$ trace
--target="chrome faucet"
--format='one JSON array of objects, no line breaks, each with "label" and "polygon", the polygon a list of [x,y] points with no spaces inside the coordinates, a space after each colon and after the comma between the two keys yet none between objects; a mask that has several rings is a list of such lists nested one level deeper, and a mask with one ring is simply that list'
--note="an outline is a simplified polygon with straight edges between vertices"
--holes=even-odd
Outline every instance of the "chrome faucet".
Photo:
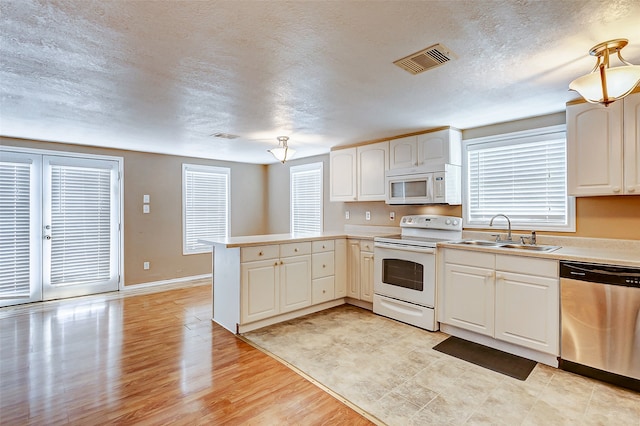
[{"label": "chrome faucet", "polygon": [[[508,229],[507,240],[505,241],[512,241],[511,222],[508,216],[504,214],[497,214],[491,218],[489,225],[490,227],[493,226],[493,222],[496,217],[504,217],[507,221],[508,225]],[[497,240],[499,240],[499,236],[498,234]]]}]

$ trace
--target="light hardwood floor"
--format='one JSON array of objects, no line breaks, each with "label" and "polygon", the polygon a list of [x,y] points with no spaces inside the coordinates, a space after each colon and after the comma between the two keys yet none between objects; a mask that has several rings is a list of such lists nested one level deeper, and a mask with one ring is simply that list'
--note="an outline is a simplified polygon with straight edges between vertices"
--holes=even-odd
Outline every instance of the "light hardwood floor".
[{"label": "light hardwood floor", "polygon": [[211,321],[210,285],[199,285],[180,289],[144,294],[107,294],[0,309],[0,425],[29,424],[47,425],[66,424],[249,424],[272,425],[298,424],[365,425],[371,422],[280,363],[244,342]]}]

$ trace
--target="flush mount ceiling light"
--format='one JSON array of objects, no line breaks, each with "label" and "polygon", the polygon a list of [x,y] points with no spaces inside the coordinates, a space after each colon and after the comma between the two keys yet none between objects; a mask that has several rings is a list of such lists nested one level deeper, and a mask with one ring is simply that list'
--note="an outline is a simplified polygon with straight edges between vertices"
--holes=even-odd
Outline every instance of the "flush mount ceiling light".
[{"label": "flush mount ceiling light", "polygon": [[[569,88],[576,91],[587,101],[591,103],[600,103],[606,106],[615,101],[623,98],[632,92],[640,82],[640,67],[632,64],[623,59],[620,52],[628,43],[628,39],[616,39],[597,44],[590,49],[589,54],[597,57],[597,62],[591,73],[576,79],[570,83]],[[610,69],[610,56],[615,53],[624,65]]]},{"label": "flush mount ceiling light", "polygon": [[292,158],[295,154],[295,150],[289,148],[287,142],[290,138],[286,136],[277,136],[278,143],[278,147],[273,149],[268,150],[277,160],[284,164],[284,163]]}]

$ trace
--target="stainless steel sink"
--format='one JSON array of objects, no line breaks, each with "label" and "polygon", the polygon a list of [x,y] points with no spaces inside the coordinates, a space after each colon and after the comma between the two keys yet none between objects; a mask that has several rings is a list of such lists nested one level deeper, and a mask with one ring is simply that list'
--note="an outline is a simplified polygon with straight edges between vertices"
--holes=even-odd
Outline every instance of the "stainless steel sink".
[{"label": "stainless steel sink", "polygon": [[549,252],[556,250],[560,248],[559,246],[548,246],[536,245],[514,244],[506,244],[498,246],[501,248],[513,249],[526,250],[534,251]]},{"label": "stainless steel sink", "polygon": [[543,252],[550,252],[558,249],[561,247],[557,246],[531,245],[525,244],[511,243],[503,241],[499,242],[486,240],[464,240],[456,243],[457,244],[475,246],[493,247],[498,248],[523,250]]},{"label": "stainless steel sink", "polygon": [[502,245],[502,243],[497,242],[493,241],[483,240],[465,240],[463,241],[457,242],[457,244],[469,245],[482,246],[497,247]]}]

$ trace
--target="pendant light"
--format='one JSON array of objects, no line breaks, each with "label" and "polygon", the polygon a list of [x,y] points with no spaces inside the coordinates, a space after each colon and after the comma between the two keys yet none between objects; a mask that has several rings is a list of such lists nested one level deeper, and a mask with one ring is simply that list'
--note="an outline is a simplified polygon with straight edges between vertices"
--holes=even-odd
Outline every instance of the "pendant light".
[{"label": "pendant light", "polygon": [[[597,62],[591,73],[576,79],[570,83],[569,88],[576,91],[587,101],[591,103],[600,103],[606,106],[615,101],[623,98],[632,92],[640,82],[640,66],[634,65],[623,59],[620,52],[628,43],[628,39],[616,39],[597,44],[590,49],[589,54],[597,57]],[[617,53],[619,60],[625,65],[610,68],[610,56]]]},{"label": "pendant light", "polygon": [[277,160],[284,164],[284,163],[292,158],[295,154],[295,150],[289,148],[287,142],[290,137],[284,136],[277,137],[278,143],[278,147],[268,150]]}]

